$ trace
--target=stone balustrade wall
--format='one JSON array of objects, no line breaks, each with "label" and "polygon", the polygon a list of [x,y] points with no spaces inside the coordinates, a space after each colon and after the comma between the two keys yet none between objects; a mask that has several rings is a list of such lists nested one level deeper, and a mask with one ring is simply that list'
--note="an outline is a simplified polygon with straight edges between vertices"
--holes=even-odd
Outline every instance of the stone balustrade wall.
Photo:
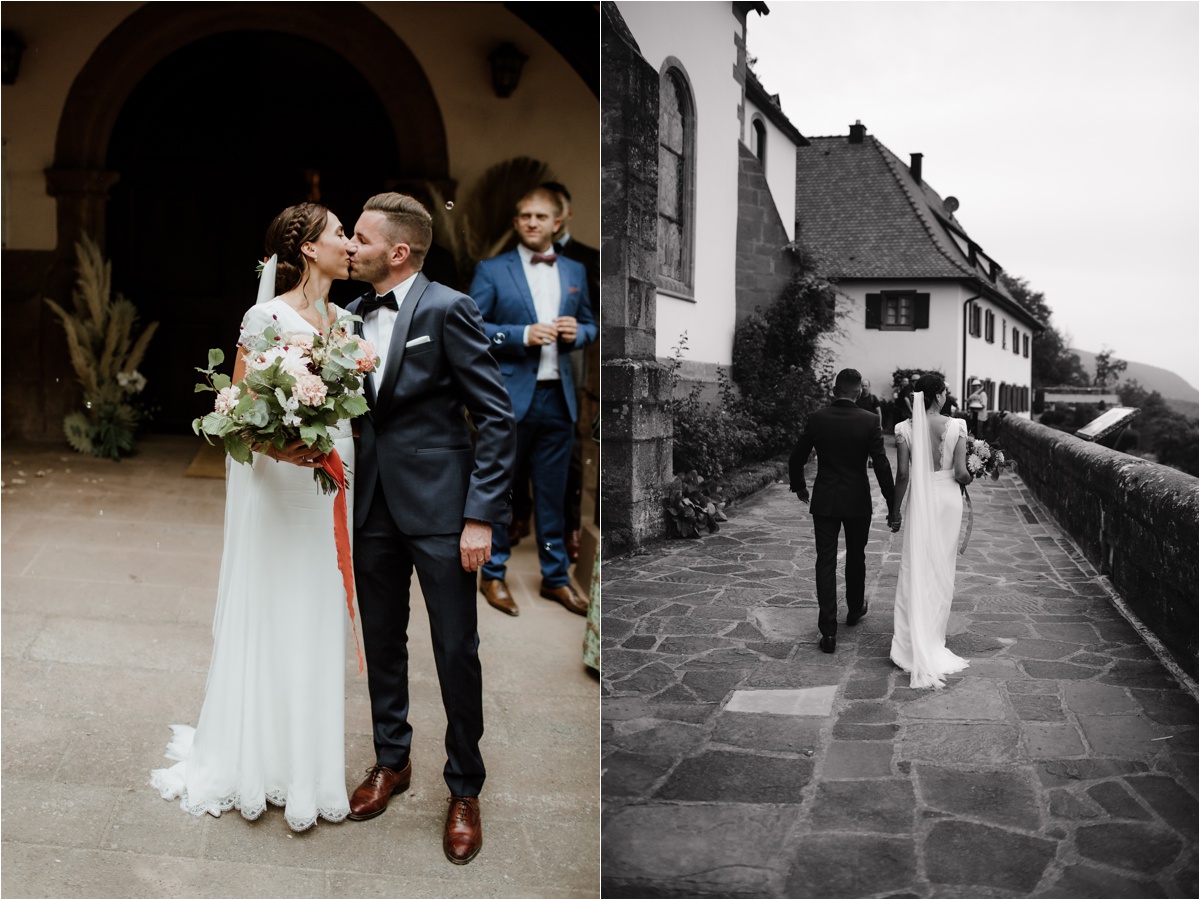
[{"label": "stone balustrade wall", "polygon": [[1006,416],[999,425],[997,439],[1006,452],[1017,461],[1017,470],[1025,484],[1103,575],[1107,575],[1127,606],[1161,640],[1184,670],[1197,677],[1197,653],[1200,520],[1200,482],[1196,477],[1091,443],[1015,416]]}]

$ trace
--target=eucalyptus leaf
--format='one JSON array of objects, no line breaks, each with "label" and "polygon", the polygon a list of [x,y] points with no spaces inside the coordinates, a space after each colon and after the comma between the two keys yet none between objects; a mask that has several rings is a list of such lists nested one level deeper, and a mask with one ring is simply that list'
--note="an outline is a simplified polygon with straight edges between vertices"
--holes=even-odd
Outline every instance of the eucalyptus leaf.
[{"label": "eucalyptus leaf", "polygon": [[223,351],[219,348],[213,348],[208,351],[208,364],[209,370],[215,369],[215,368],[223,363],[225,357]]}]

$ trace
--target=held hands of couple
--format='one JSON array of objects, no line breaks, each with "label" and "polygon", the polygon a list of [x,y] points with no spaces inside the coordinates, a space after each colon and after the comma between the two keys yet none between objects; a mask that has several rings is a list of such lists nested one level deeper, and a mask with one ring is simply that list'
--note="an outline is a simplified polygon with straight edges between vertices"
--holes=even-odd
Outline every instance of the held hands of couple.
[{"label": "held hands of couple", "polygon": [[491,524],[480,520],[467,519],[464,526],[460,540],[460,553],[462,565],[465,571],[474,573],[479,570],[483,564],[490,560],[492,543],[492,529]]},{"label": "held hands of couple", "polygon": [[887,518],[887,523],[891,531],[894,533],[898,532],[901,527],[902,521],[902,517],[898,512],[893,515],[889,515]]},{"label": "held hands of couple", "polygon": [[528,328],[527,346],[543,346],[551,344],[558,340],[573,343],[576,339],[578,332],[578,323],[574,317],[564,316],[555,319],[549,323],[540,322],[531,324]]},{"label": "held hands of couple", "polygon": [[287,462],[301,467],[316,468],[321,467],[324,461],[324,454],[319,454],[314,450],[306,445],[302,439],[298,438],[286,444],[281,450],[270,444],[255,446],[253,450],[278,462]]}]

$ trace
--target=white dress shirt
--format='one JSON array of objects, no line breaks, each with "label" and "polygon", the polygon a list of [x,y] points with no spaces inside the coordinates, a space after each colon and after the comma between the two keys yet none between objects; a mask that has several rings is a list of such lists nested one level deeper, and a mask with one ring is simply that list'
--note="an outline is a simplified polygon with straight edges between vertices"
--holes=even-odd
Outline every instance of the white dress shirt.
[{"label": "white dress shirt", "polygon": [[[368,375],[377,378],[374,383],[377,389],[384,373],[389,349],[398,312],[386,307],[382,307],[367,314],[363,321],[363,335],[375,348],[379,358],[376,369]],[[418,273],[415,273],[392,289],[396,299],[398,308],[402,306]]]},{"label": "white dress shirt", "polygon": [[[532,264],[533,251],[523,244],[518,246],[518,251],[540,323],[551,323],[558,317],[561,306],[562,290],[557,264],[551,265],[540,263],[536,265]],[[537,376],[537,381],[560,380],[557,342],[542,346]],[[524,332],[523,339],[528,346],[528,325]],[[552,248],[548,248],[548,252],[553,252]]]}]

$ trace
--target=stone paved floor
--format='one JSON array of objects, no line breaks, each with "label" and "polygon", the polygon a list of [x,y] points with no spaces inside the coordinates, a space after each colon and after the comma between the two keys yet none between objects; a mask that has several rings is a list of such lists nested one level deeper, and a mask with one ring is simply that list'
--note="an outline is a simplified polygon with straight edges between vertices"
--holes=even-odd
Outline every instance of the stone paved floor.
[{"label": "stone paved floor", "polygon": [[[540,578],[531,541],[518,546],[508,580],[523,612],[512,619],[479,602],[486,730],[482,747],[490,772],[482,797],[484,844],[479,857],[466,867],[450,865],[440,849],[447,793],[442,777],[444,720],[423,602],[414,583],[411,686],[414,729],[413,785],[378,818],[365,822],[321,823],[304,835],[292,835],[277,808],[249,823],[235,813],[194,819],[148,787],[149,771],[164,765],[169,722],[194,723],[203,699],[222,537],[224,481],[182,477],[196,449],[195,439],[150,437],[137,458],[119,464],[76,456],[63,449],[5,445],[0,472],[6,483],[2,505],[2,896],[7,897],[595,897],[599,887],[598,683],[580,661],[585,619],[536,596]],[[366,678],[358,676],[352,637],[348,638],[346,681],[347,786],[352,790],[373,757]]]},{"label": "stone paved floor", "polygon": [[867,550],[869,614],[856,627],[845,627],[844,583],[836,654],[826,655],[817,648],[811,517],[784,485],[776,484],[736,509],[718,535],[657,545],[648,553],[605,563],[602,722],[603,896],[944,897],[1197,897],[1197,708],[1193,684],[1178,682],[1112,604],[1107,587],[1012,474],[997,482],[971,486],[976,516],[971,544],[959,562],[948,646],[971,663],[940,692],[915,691],[888,658],[901,537],[885,528],[881,497]]}]

